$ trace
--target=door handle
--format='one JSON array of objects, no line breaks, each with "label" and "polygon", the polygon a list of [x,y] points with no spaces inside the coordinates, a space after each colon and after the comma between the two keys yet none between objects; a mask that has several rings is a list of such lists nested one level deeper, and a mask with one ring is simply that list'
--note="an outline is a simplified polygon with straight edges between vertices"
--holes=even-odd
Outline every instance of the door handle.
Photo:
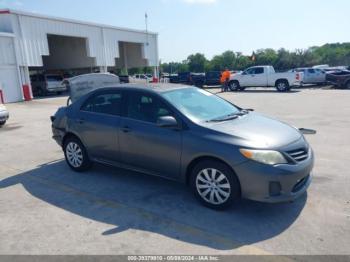
[{"label": "door handle", "polygon": [[124,126],[123,128],[122,126],[122,131],[125,133],[127,133],[131,131],[131,130],[128,126]]}]

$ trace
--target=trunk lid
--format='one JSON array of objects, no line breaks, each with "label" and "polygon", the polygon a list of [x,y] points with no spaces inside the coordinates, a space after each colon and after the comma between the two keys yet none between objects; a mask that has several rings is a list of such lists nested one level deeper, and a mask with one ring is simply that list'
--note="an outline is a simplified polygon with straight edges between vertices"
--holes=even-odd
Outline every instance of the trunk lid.
[{"label": "trunk lid", "polygon": [[120,84],[119,77],[113,74],[105,73],[93,73],[91,74],[87,74],[78,76],[64,80],[64,84],[66,85],[69,90],[70,98],[71,102],[73,103],[81,97],[86,94],[94,90],[106,87],[111,87]]}]

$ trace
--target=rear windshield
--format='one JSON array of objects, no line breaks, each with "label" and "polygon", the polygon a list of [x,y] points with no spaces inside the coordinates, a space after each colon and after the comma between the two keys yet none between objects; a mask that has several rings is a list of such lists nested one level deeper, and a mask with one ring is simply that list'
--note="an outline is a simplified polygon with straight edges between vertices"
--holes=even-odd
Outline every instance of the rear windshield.
[{"label": "rear windshield", "polygon": [[59,75],[47,75],[46,77],[47,81],[62,81],[63,79],[63,77]]}]

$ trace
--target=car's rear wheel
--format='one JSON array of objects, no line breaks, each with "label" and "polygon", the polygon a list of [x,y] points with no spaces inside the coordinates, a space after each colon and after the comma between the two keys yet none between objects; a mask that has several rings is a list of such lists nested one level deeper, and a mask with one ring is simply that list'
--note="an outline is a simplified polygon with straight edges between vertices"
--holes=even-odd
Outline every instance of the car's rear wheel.
[{"label": "car's rear wheel", "polygon": [[275,86],[276,86],[277,91],[282,92],[290,91],[288,90],[290,89],[288,81],[284,80],[279,80],[277,81]]},{"label": "car's rear wheel", "polygon": [[82,143],[81,144],[80,140],[75,137],[71,136],[66,139],[64,143],[64,148],[63,146],[66,161],[70,168],[74,170],[74,171],[81,172],[86,170],[90,168],[91,166],[91,162],[86,152],[86,150]]},{"label": "car's rear wheel", "polygon": [[218,161],[212,160],[207,160],[199,163],[194,167],[191,173],[191,187],[195,195],[200,201],[203,204],[208,207],[215,209],[223,209],[229,207],[234,201],[240,197],[240,187],[239,182],[237,178],[231,169],[226,165]]},{"label": "car's rear wheel", "polygon": [[231,91],[237,91],[241,89],[239,82],[236,80],[232,81],[229,82],[229,87]]}]

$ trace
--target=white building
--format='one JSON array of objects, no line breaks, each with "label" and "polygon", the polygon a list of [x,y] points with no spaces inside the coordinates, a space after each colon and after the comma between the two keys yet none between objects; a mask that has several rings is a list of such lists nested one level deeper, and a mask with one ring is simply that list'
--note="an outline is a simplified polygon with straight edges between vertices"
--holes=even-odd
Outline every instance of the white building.
[{"label": "white building", "polygon": [[158,65],[158,35],[155,33],[84,22],[73,20],[46,16],[14,10],[6,9],[0,11],[0,87],[3,91],[5,102],[23,101],[23,85],[30,85],[30,75],[34,72],[67,72],[72,71],[87,72],[96,71],[105,72],[115,69],[124,69],[149,66],[154,68],[156,73]]}]

